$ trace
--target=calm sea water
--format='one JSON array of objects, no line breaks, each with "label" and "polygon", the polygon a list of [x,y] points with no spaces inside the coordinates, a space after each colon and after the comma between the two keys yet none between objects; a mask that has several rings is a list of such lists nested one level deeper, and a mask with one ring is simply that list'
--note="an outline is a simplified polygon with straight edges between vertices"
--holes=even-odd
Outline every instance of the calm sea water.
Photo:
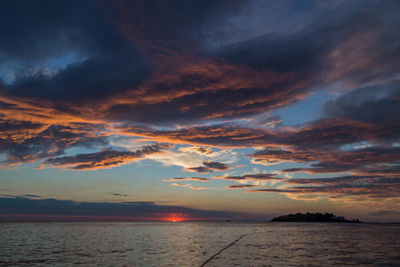
[{"label": "calm sea water", "polygon": [[[70,223],[0,223],[0,266],[69,266],[74,265],[99,266],[200,266],[208,260],[207,266],[344,266],[348,265],[400,266],[400,225],[345,224],[267,223],[258,224],[248,223],[112,223],[89,222]],[[216,257],[212,256],[223,250]]]}]

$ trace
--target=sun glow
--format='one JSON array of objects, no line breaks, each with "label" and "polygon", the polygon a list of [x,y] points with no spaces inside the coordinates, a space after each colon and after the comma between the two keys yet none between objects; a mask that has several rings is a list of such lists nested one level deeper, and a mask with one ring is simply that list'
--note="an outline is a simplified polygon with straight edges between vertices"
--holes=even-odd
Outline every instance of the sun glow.
[{"label": "sun glow", "polygon": [[179,222],[183,221],[183,218],[182,217],[177,215],[178,214],[173,214],[169,216],[166,220],[169,222],[174,222],[172,223]]}]

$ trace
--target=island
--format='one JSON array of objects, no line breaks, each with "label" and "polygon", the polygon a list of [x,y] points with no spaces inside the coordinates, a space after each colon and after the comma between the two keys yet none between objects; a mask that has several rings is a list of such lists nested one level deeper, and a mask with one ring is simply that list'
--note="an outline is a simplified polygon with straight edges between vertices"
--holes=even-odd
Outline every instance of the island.
[{"label": "island", "polygon": [[348,220],[343,217],[334,215],[333,213],[310,213],[308,212],[304,214],[300,213],[285,215],[277,217],[272,219],[271,222],[330,222],[349,223],[360,223],[359,219]]}]

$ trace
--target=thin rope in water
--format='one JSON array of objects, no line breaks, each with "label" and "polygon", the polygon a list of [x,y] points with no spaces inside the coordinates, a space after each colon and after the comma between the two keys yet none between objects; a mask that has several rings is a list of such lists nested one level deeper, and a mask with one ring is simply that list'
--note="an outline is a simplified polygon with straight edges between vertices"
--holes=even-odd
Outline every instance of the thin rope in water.
[{"label": "thin rope in water", "polygon": [[226,246],[223,248],[218,252],[212,256],[202,264],[201,263],[200,267],[206,266],[205,265],[221,253],[226,249],[232,246],[233,245],[245,236],[247,234],[244,234],[242,235],[231,243]]}]

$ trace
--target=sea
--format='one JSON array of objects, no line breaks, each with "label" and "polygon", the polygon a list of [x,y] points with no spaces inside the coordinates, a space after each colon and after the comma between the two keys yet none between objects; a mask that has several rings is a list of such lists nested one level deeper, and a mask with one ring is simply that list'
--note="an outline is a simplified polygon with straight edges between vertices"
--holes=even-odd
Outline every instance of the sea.
[{"label": "sea", "polygon": [[8,223],[4,222],[0,224],[0,266],[182,266],[400,266],[400,225],[362,223],[358,224],[334,223],[280,223],[187,222],[34,222]]}]

